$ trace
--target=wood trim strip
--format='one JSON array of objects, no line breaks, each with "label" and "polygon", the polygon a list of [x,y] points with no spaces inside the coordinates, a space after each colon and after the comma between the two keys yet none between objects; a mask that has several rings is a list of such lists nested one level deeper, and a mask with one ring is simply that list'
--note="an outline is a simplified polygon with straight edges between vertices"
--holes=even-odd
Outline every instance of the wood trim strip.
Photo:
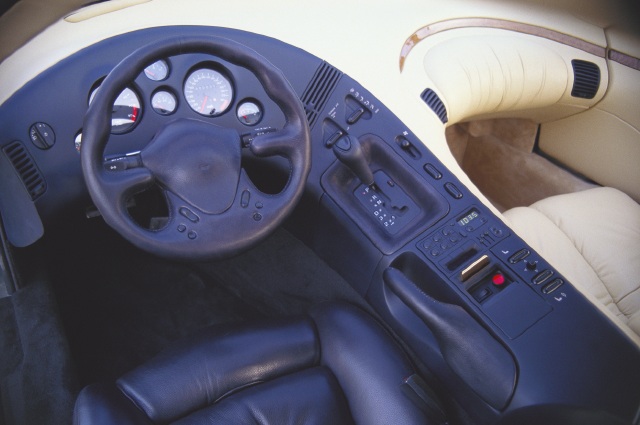
[{"label": "wood trim strip", "polygon": [[419,29],[406,40],[401,50],[399,62],[400,70],[403,70],[406,58],[412,49],[420,42],[430,36],[438,33],[454,29],[468,28],[472,27],[479,28],[484,28],[503,29],[546,38],[578,49],[602,58],[606,58],[606,48],[569,35],[556,31],[528,24],[498,19],[486,18],[460,18],[437,22]]},{"label": "wood trim strip", "polygon": [[608,58],[613,61],[636,70],[640,71],[640,59],[623,53],[615,50],[609,50],[608,54]]}]

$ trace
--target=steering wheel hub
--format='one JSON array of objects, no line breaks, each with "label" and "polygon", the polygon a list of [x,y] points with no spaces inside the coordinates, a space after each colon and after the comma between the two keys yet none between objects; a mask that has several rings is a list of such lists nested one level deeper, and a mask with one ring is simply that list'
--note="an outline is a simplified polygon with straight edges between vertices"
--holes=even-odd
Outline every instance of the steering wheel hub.
[{"label": "steering wheel hub", "polygon": [[241,142],[239,134],[235,131],[192,119],[182,119],[168,124],[161,129],[150,143],[141,153],[143,165],[148,168],[162,188],[170,191],[194,207],[207,214],[219,214],[227,210],[233,203],[239,180],[241,167]]}]

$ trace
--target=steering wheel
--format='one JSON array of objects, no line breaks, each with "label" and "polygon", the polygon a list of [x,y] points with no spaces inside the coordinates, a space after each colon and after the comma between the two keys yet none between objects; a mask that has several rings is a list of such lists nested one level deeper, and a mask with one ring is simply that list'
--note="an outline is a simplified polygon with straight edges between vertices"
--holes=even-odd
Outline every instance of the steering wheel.
[{"label": "steering wheel", "polygon": [[[301,102],[281,71],[252,49],[231,40],[217,37],[182,37],[154,42],[138,49],[120,62],[105,79],[90,106],[84,120],[81,163],[85,181],[92,200],[108,224],[137,247],[163,257],[186,260],[216,259],[231,256],[259,242],[279,226],[301,198],[311,165],[311,144],[309,127]],[[281,156],[290,162],[289,180],[281,192],[274,195],[263,193],[252,183],[241,164],[242,139],[238,132],[196,119],[178,119],[161,127],[147,146],[135,157],[122,157],[123,162],[113,167],[116,171],[105,170],[104,152],[111,130],[111,109],[118,95],[150,64],[160,59],[187,53],[201,53],[210,54],[251,71],[261,84],[267,94],[283,112],[286,122],[281,130],[255,137],[247,147],[258,157]],[[127,211],[127,201],[131,196],[154,185],[158,185],[166,196],[169,213],[168,223],[159,230],[146,229],[137,224]]]}]

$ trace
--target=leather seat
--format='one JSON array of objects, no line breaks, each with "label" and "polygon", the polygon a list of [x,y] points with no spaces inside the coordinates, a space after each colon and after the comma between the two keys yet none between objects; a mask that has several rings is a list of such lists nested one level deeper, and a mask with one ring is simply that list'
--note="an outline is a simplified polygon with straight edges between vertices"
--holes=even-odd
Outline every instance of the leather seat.
[{"label": "leather seat", "polygon": [[616,189],[603,187],[548,198],[537,202],[528,207],[515,208],[504,213],[511,227],[575,286],[580,290],[635,342],[640,345],[640,205],[628,196]]},{"label": "leather seat", "polygon": [[313,310],[308,317],[247,326],[212,328],[163,352],[157,357],[109,384],[93,384],[83,389],[77,400],[74,415],[74,424],[140,424],[163,423],[186,424],[388,424],[432,424],[424,411],[426,407],[404,381],[416,373],[403,352],[383,329],[369,316],[352,306],[326,305]]}]

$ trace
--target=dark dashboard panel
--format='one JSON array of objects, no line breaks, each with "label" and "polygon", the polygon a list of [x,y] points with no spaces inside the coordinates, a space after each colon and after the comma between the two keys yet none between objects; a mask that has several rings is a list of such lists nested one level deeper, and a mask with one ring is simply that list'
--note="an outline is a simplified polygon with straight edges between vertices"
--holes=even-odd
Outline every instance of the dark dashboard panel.
[{"label": "dark dashboard panel", "polygon": [[[173,27],[135,32],[104,41],[84,50],[54,66],[29,83],[2,105],[0,112],[0,147],[19,140],[30,153],[46,182],[46,190],[35,202],[43,219],[58,212],[67,204],[87,195],[80,169],[80,161],[75,142],[82,129],[84,115],[87,109],[91,92],[119,61],[140,46],[164,37],[208,34],[232,38],[259,51],[269,51],[269,61],[282,68],[290,66],[289,58],[296,49],[265,37],[257,37],[239,31],[198,27]],[[121,134],[112,134],[105,155],[118,155],[139,150],[147,144],[162,124],[180,118],[199,118],[218,125],[234,128],[241,134],[249,134],[265,127],[281,128],[284,116],[267,96],[255,77],[246,70],[207,55],[182,55],[166,59],[170,67],[169,77],[157,82],[142,74],[129,86],[140,99],[141,110],[135,126]],[[227,75],[234,88],[232,102],[224,114],[205,118],[191,109],[184,93],[184,83],[194,69],[208,66],[217,68]],[[288,78],[294,89],[301,95],[321,61],[309,55],[301,55],[292,74]],[[37,123],[46,123],[54,133],[55,143],[47,149],[42,149],[31,142],[30,128]],[[176,95],[177,110],[168,116],[152,110],[151,99],[160,90]],[[246,106],[247,102],[259,104],[263,111],[260,123],[249,126],[239,120],[236,115],[238,107]]]},{"label": "dark dashboard panel", "polygon": [[[312,128],[312,166],[305,198],[288,225],[360,291],[413,350],[423,365],[478,423],[492,423],[504,413],[521,408],[551,405],[608,412],[630,422],[636,416],[640,399],[640,352],[540,256],[515,235],[476,198],[389,110],[355,81],[312,55],[275,40],[235,30],[200,27],[170,27],[137,31],[98,43],[59,63],[29,83],[0,108],[0,147],[21,141],[46,182],[46,189],[34,202],[45,224],[68,205],[88,202],[74,140],[81,129],[91,91],[119,60],[144,44],[167,36],[209,34],[232,38],[257,50],[283,71],[304,103]],[[140,100],[141,113],[134,127],[111,138],[107,153],[117,155],[142,149],[164,122],[189,116],[231,128],[250,139],[252,133],[283,126],[283,117],[252,75],[245,70],[206,55],[184,55],[167,59],[169,76],[157,81],[142,74],[130,85]],[[486,386],[470,384],[474,372],[451,368],[434,334],[385,281],[385,270],[391,268],[400,272],[427,296],[471,318],[514,362],[517,373],[510,392],[498,401],[484,393]],[[232,85],[231,103],[223,114],[205,118],[183,93],[185,81],[192,71],[203,66],[221,71]],[[344,165],[338,162],[330,146],[346,134],[361,141],[380,186],[388,184],[387,201],[390,208],[379,208],[374,194],[367,192]],[[175,113],[158,113],[152,109],[152,97],[160,91],[175,95]],[[253,127],[238,119],[236,112],[246,100],[261,108],[263,114]],[[32,125],[45,122],[52,131],[42,130],[32,144]],[[47,148],[42,140],[54,133],[56,142]],[[247,105],[249,115],[256,111]]]}]

